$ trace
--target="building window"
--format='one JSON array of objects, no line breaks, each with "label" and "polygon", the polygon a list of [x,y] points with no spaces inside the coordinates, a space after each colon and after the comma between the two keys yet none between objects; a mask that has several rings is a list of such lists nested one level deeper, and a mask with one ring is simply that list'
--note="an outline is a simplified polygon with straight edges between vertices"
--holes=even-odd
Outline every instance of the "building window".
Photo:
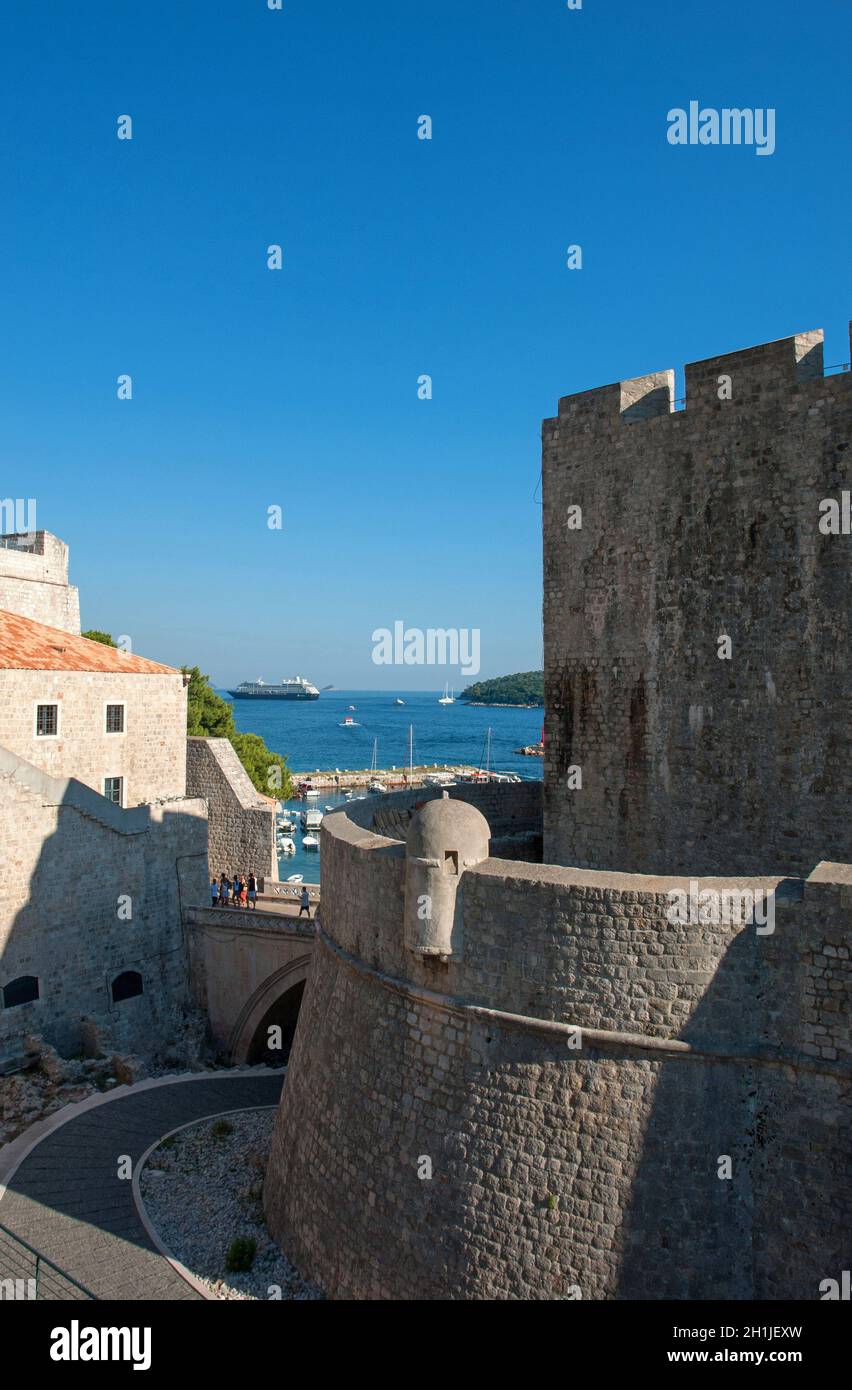
[{"label": "building window", "polygon": [[124,704],[106,704],[106,733],[111,734],[119,734],[124,732],[124,713],[125,709]]},{"label": "building window", "polygon": [[58,733],[58,704],[37,704],[36,709],[36,736],[41,737],[56,737]]},{"label": "building window", "polygon": [[104,795],[107,800],[119,805],[123,805],[123,778],[119,777],[107,777],[104,782]]},{"label": "building window", "polygon": [[2,992],[4,1008],[10,1008],[38,1000],[39,996],[39,982],[37,977],[27,975],[16,978],[4,987]]},{"label": "building window", "polygon": [[144,994],[141,973],[134,971],[125,971],[113,980],[111,988],[113,1004]]}]

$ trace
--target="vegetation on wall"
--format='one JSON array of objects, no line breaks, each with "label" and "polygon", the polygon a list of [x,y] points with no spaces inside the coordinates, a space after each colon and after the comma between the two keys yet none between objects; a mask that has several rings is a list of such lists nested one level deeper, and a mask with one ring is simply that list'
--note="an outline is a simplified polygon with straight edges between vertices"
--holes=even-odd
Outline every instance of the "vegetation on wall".
[{"label": "vegetation on wall", "polygon": [[459,698],[471,702],[498,705],[513,705],[544,706],[543,671],[531,671],[518,673],[475,683],[464,690]]},{"label": "vegetation on wall", "polygon": [[87,630],[80,633],[83,638],[101,643],[108,646],[115,648],[117,645],[110,634],[97,630]]}]

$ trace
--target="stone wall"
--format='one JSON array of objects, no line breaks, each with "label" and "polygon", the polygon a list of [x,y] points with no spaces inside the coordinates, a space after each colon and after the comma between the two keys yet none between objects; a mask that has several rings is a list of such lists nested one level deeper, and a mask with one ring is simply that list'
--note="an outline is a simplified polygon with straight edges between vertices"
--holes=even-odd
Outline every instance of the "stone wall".
[{"label": "stone wall", "polygon": [[[673,410],[674,373],[663,372],[563,398],[557,417],[543,422],[546,861],[585,867],[659,873],[808,873],[820,858],[852,859],[850,695],[850,536],[820,532],[821,502],[852,488],[852,374],[822,377],[822,333],[809,333],[686,366],[686,408]],[[731,660],[717,656],[721,636],[731,637]],[[571,507],[582,508],[582,526],[573,530]],[[581,769],[582,789],[571,787],[572,767]]]},{"label": "stone wall", "polygon": [[3,539],[28,549],[19,549],[5,544],[0,546],[0,609],[11,611],[53,627],[76,635],[80,634],[79,594],[76,587],[68,584],[68,547],[55,536],[43,531],[28,535],[8,536]]},{"label": "stone wall", "polygon": [[239,872],[248,875],[251,871],[264,880],[278,881],[275,835],[276,801],[257,792],[229,740],[193,737],[186,740],[187,794],[205,799],[208,806],[209,828],[209,868],[211,876]]},{"label": "stone wall", "polygon": [[[277,1122],[265,1189],[266,1218],[282,1246],[304,1272],[341,1298],[554,1298],[819,1298],[819,1281],[849,1267],[850,1199],[844,1174],[850,1137],[849,928],[852,915],[852,868],[825,863],[805,880],[751,879],[739,885],[776,892],[774,933],[761,935],[743,918],[729,927],[669,923],[670,894],[688,881],[488,860],[461,875],[452,951],[446,959],[416,956],[403,945],[405,845],[375,832],[365,802],[354,813],[337,812],[324,822],[322,922]],[[718,1177],[723,1155],[731,1158],[731,1179]],[[704,880],[697,889],[735,885],[729,880]]]},{"label": "stone wall", "polygon": [[[67,1055],[80,1050],[82,1017],[89,1016],[108,1030],[117,1047],[149,1054],[169,1049],[181,1032],[189,1006],[188,965],[181,915],[186,908],[207,901],[205,808],[202,801],[182,800],[125,810],[110,803],[78,781],[54,779],[0,748],[0,989],[21,976],[34,975],[39,979],[39,1000],[9,1008],[0,1007],[0,1051],[15,1051],[26,1034],[39,1034]],[[126,970],[142,975],[143,995],[114,1004],[111,983]]]},{"label": "stone wall", "polygon": [[[103,795],[105,777],[124,777],[124,805],[132,806],[185,795],[185,751],[187,694],[182,674],[157,674],[3,669],[0,673],[0,745],[54,777],[73,776]],[[59,705],[59,737],[40,737],[35,734],[36,704]],[[105,711],[107,703],[125,703],[124,733],[105,733]]]}]

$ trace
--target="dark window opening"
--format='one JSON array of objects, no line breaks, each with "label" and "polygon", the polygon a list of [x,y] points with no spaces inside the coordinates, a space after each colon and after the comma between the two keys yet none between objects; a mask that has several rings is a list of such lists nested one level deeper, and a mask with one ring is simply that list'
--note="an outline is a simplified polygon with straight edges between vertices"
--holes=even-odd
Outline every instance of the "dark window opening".
[{"label": "dark window opening", "polygon": [[106,733],[124,733],[124,704],[108,704],[106,707]]},{"label": "dark window opening", "polygon": [[143,994],[143,984],[141,974],[135,971],[126,971],[119,975],[112,983],[112,1002],[117,1003]]},{"label": "dark window opening", "polygon": [[54,704],[37,705],[36,730],[37,736],[55,736],[58,731],[58,705]]},{"label": "dark window opening", "polygon": [[39,998],[39,982],[37,977],[27,975],[19,977],[12,981],[3,988],[3,1003],[5,1008],[10,1008],[32,1002]]},{"label": "dark window opening", "polygon": [[445,851],[444,858],[444,870],[448,873],[458,874],[458,852],[452,851]]}]

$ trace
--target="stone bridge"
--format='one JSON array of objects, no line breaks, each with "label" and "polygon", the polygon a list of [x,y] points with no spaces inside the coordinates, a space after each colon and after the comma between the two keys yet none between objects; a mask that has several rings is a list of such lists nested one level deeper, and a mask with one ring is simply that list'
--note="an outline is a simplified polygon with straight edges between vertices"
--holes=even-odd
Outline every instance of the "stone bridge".
[{"label": "stone bridge", "polygon": [[[256,911],[228,908],[189,908],[185,915],[193,995],[199,1007],[206,1012],[212,1037],[222,1056],[235,1065],[264,1062],[278,1066],[288,1055],[314,949],[316,924],[295,916],[295,905],[280,903],[272,911],[264,905]],[[270,1040],[269,1029],[277,1025],[281,1031]]]}]

